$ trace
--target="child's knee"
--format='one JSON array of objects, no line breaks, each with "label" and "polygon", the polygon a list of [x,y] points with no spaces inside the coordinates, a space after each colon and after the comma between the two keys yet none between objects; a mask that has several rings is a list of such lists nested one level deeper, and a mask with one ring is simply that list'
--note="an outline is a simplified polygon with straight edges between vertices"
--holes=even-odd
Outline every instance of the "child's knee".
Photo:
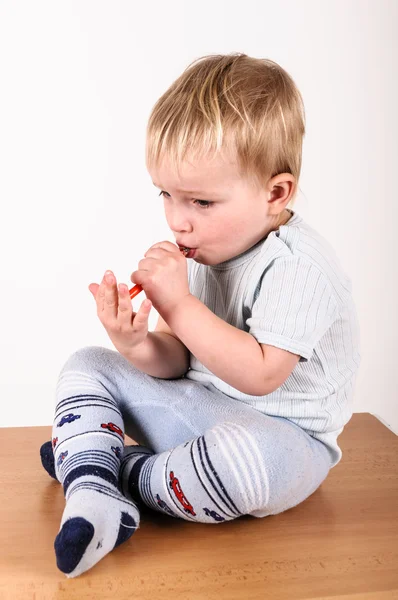
[{"label": "child's knee", "polygon": [[300,503],[315,491],[327,476],[330,464],[318,447],[319,443],[297,428],[293,429],[283,423],[273,422],[259,435],[258,428],[254,428],[241,423],[226,422],[208,430],[205,435],[208,455],[216,472],[225,472],[225,476],[234,491],[235,503],[241,513],[260,517],[282,512]]},{"label": "child's knee", "polygon": [[[99,346],[85,346],[74,352],[66,361],[61,372],[72,370],[78,370],[84,372],[100,371],[102,372],[111,370],[119,363],[126,362],[124,358],[121,354],[114,350]],[[134,369],[135,368],[132,364],[130,368]]]},{"label": "child's knee", "polygon": [[121,408],[123,396],[123,385],[127,378],[133,387],[142,375],[140,371],[126,360],[120,353],[114,350],[99,346],[87,346],[79,349],[69,356],[59,374],[57,387],[56,398],[57,403],[66,399],[79,396],[81,402],[92,401],[93,397],[111,400]]},{"label": "child's knee", "polygon": [[296,443],[296,448],[292,449],[289,444],[288,453],[285,446],[281,443],[272,460],[272,466],[269,471],[269,499],[267,504],[252,512],[252,516],[259,517],[278,514],[296,506],[313,494],[327,477],[330,467],[330,460],[321,449],[322,443],[306,438],[304,433],[301,439],[297,436],[292,438]]}]

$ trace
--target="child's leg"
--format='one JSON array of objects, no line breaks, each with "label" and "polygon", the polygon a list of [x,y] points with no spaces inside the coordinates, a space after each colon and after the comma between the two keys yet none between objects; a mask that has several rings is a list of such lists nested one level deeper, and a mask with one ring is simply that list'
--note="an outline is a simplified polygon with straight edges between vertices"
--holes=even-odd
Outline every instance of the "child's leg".
[{"label": "child's leg", "polygon": [[[166,380],[151,377],[137,370],[117,352],[99,347],[88,347],[74,353],[65,366],[59,382],[80,392],[80,411],[84,420],[90,415],[91,407],[106,390],[117,404],[123,415],[127,433],[140,443],[161,455],[145,464],[140,473],[141,494],[145,503],[157,508],[163,503],[174,513],[180,504],[186,516],[190,514],[188,489],[194,494],[201,489],[211,490],[213,506],[209,495],[198,498],[206,523],[222,517],[226,519],[245,514],[260,516],[280,512],[302,501],[316,489],[326,476],[330,465],[329,456],[325,446],[309,436],[297,426],[286,420],[266,416],[247,405],[223,394],[210,384],[206,386],[186,379]],[[122,477],[126,486],[126,477],[134,486],[134,480],[146,460],[141,459],[132,469],[136,456],[125,462]],[[170,490],[178,504],[172,503],[161,496]],[[96,389],[85,389],[86,381],[96,381]],[[182,484],[182,473],[190,482],[187,489]],[[224,515],[216,511],[223,506]]]},{"label": "child's leg", "polygon": [[269,417],[257,413],[246,418],[226,421],[207,430],[205,434],[165,452],[151,456],[142,456],[142,448],[127,448],[121,466],[122,490],[125,496],[169,515],[194,522],[217,523],[234,519],[242,515],[261,517],[282,512],[300,503],[316,490],[328,474],[331,462],[325,446],[285,419]]},{"label": "child's leg", "polygon": [[[42,460],[49,472],[63,484],[66,503],[55,545],[58,568],[73,578],[91,567],[115,547],[130,537],[139,524],[139,513],[136,505],[121,494],[119,488],[119,476],[120,462],[123,452],[124,424],[122,414],[126,416],[127,432],[137,440],[143,439],[149,447],[152,440],[170,447],[171,442],[188,439],[197,431],[188,420],[179,421],[173,406],[180,401],[174,392],[173,382],[154,378],[139,371],[117,352],[99,347],[88,347],[75,352],[66,362],[60,374],[56,391],[56,411],[51,442],[43,445],[41,449]],[[142,448],[143,455],[152,454],[150,449]],[[49,465],[50,449],[55,461]]]},{"label": "child's leg", "polygon": [[124,443],[124,428],[122,416],[117,403],[103,384],[81,364],[81,371],[77,360],[72,357],[66,364],[59,378],[56,393],[56,409],[52,440],[54,456],[53,470],[56,477],[63,485],[66,502],[59,531],[54,544],[58,568],[70,577],[75,577],[90,568],[115,547],[128,539],[138,527],[140,515],[136,505],[121,494],[119,488],[119,469]]}]

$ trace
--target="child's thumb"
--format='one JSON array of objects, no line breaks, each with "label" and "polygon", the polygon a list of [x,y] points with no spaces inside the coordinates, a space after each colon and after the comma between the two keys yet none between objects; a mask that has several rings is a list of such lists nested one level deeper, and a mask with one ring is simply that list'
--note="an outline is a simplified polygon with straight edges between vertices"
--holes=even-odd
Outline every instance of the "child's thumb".
[{"label": "child's thumb", "polygon": [[[91,283],[88,287],[89,290],[94,298],[96,298],[96,292],[98,289],[98,284],[95,284]],[[95,292],[94,290],[95,288]]]}]

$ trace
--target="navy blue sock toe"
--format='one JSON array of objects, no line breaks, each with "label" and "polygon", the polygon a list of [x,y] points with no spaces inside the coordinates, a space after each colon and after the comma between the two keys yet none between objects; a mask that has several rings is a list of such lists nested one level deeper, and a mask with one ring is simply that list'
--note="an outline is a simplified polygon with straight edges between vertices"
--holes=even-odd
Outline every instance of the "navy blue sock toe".
[{"label": "navy blue sock toe", "polygon": [[50,476],[57,480],[55,471],[54,454],[53,456],[52,442],[48,441],[41,446],[40,451],[40,455],[42,464],[44,468]]},{"label": "navy blue sock toe", "polygon": [[57,565],[60,570],[65,573],[71,573],[79,563],[87,548],[94,534],[94,526],[88,521],[81,517],[74,517],[65,522],[61,530],[56,537],[54,544],[56,555]]}]

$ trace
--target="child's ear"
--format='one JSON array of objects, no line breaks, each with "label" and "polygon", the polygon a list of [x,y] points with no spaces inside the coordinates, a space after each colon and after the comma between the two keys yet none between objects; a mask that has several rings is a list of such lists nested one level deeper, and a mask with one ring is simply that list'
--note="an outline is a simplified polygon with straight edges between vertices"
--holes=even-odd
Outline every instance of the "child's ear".
[{"label": "child's ear", "polygon": [[269,214],[276,215],[282,212],[290,201],[296,190],[296,181],[294,176],[288,173],[283,173],[272,178],[269,182],[267,187],[268,193],[268,208]]}]

